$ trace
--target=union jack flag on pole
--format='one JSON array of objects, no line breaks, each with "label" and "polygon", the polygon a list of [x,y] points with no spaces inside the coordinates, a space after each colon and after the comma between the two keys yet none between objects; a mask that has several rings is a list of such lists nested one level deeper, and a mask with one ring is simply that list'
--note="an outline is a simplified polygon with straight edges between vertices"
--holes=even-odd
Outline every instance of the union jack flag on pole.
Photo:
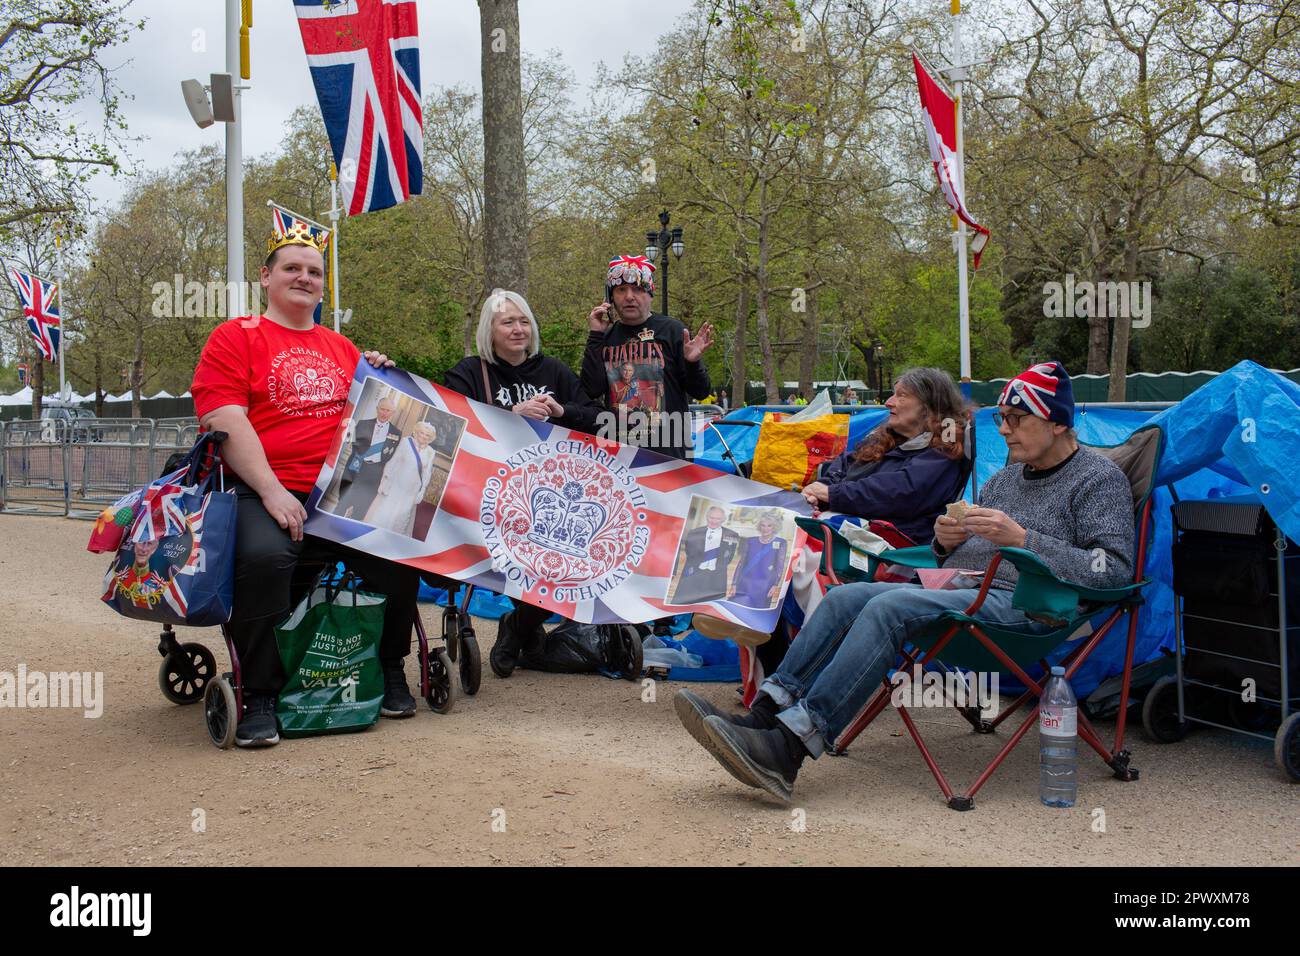
[{"label": "union jack flag on pole", "polygon": [[919,88],[925,128],[931,159],[944,197],[957,216],[975,232],[971,242],[974,266],[978,270],[982,252],[989,238],[989,230],[978,223],[969,212],[966,205],[958,161],[956,102],[926,69],[918,55],[914,51],[913,60]]},{"label": "union jack flag on pole", "polygon": [[[801,495],[482,404],[396,368],[376,369],[363,361],[357,368],[340,429],[308,501],[307,532],[359,550],[495,591],[584,623],[641,623],[685,613],[701,613],[766,634],[774,629],[804,535],[793,518],[811,511]],[[386,464],[377,490],[355,505],[355,487],[344,488],[358,423],[373,419],[381,397],[397,405],[390,419],[401,435],[399,447]],[[770,547],[782,560],[766,562],[760,588],[747,578],[762,561],[745,562]],[[759,539],[759,519],[771,519],[778,538]]]},{"label": "union jack flag on pole", "polygon": [[421,192],[423,143],[416,0],[293,0],[304,48],[339,175],[342,207],[348,216],[394,206]]},{"label": "union jack flag on pole", "polygon": [[46,360],[53,361],[58,357],[61,341],[61,326],[59,302],[59,289],[57,283],[43,279],[15,268],[8,269],[10,279],[21,302],[28,326],[35,340],[38,349]]},{"label": "union jack flag on pole", "polygon": [[329,228],[297,214],[268,200],[268,205],[272,210],[272,229],[276,238],[281,238],[301,228],[307,230],[314,238],[323,236],[326,246],[332,239],[332,234]]}]

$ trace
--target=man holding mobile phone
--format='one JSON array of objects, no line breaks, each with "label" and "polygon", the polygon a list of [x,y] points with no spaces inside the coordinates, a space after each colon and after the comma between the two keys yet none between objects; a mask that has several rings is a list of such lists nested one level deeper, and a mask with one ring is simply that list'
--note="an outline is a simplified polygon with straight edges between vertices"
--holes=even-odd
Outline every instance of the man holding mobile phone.
[{"label": "man holding mobile phone", "polygon": [[692,442],[690,397],[701,399],[713,391],[701,356],[712,343],[713,328],[706,321],[694,336],[677,319],[652,313],[655,267],[643,256],[621,255],[610,261],[606,279],[606,301],[593,308],[588,316],[589,334],[582,367],[581,383],[585,392],[614,415],[615,435],[602,428],[602,435],[675,458],[686,458]]}]

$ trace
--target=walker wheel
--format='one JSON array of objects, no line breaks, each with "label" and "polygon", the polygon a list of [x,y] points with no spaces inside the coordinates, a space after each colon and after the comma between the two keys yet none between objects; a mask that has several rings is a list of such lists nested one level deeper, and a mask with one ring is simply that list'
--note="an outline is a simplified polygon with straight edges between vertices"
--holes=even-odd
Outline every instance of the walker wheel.
[{"label": "walker wheel", "polygon": [[621,676],[627,681],[636,681],[640,679],[644,664],[642,639],[638,630],[633,625],[617,625],[614,630],[618,642]]},{"label": "walker wheel", "polygon": [[179,644],[181,654],[165,656],[159,667],[158,678],[160,689],[166,699],[175,704],[184,705],[196,703],[205,697],[205,688],[216,673],[216,663],[214,655],[204,645],[197,643]]},{"label": "walker wheel", "polygon": [[[448,642],[449,648],[458,646],[460,650],[458,664],[461,689],[468,696],[474,696],[480,688],[482,672],[480,651],[474,630],[469,624],[460,628],[457,638]],[[457,660],[457,654],[453,651],[450,656],[453,661]]]},{"label": "walker wheel", "polygon": [[443,609],[442,622],[442,636],[450,658],[453,662],[457,661],[458,652],[456,636],[459,630],[459,615],[457,609],[453,606]]},{"label": "walker wheel", "polygon": [[219,749],[228,749],[234,741],[238,722],[235,694],[228,675],[223,675],[208,682],[204,692],[204,714],[206,726],[211,740]]},{"label": "walker wheel", "polygon": [[1280,725],[1275,738],[1274,753],[1276,764],[1289,778],[1292,782],[1300,782],[1300,711],[1292,714]]},{"label": "walker wheel", "polygon": [[427,691],[425,699],[431,709],[440,714],[445,714],[452,710],[455,700],[455,691],[452,679],[452,665],[448,652],[441,648],[435,651],[431,648],[428,657],[426,683]]},{"label": "walker wheel", "polygon": [[1183,740],[1190,726],[1186,720],[1179,720],[1177,703],[1178,699],[1177,678],[1171,675],[1166,675],[1157,680],[1148,692],[1142,706],[1142,723],[1147,736],[1153,741],[1161,743],[1174,743]]}]

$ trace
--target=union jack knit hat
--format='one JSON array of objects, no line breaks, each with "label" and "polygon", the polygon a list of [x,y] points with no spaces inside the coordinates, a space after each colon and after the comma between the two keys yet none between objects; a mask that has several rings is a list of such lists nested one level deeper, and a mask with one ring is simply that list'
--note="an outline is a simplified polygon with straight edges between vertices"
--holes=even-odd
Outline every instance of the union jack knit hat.
[{"label": "union jack knit hat", "polygon": [[652,295],[654,294],[654,278],[655,266],[644,256],[636,256],[620,255],[610,260],[606,280],[606,287],[611,288],[624,283],[638,285]]},{"label": "union jack knit hat", "polygon": [[1042,419],[1073,427],[1074,401],[1070,377],[1060,362],[1053,361],[1035,365],[1010,380],[1004,388],[998,400],[999,405],[1020,407]]}]

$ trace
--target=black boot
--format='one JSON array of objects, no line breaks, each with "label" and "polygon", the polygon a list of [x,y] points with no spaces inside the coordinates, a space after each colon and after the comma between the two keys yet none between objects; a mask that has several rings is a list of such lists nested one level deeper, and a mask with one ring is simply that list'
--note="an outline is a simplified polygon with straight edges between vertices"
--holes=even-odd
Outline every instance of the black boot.
[{"label": "black boot", "polygon": [[767,729],[778,725],[776,715],[780,708],[773,699],[764,693],[759,693],[755,698],[748,713],[740,714],[726,713],[692,691],[684,689],[674,694],[674,709],[680,721],[693,739],[720,760],[720,755],[716,753],[714,741],[705,728],[704,723],[707,717],[716,717],[734,724],[752,729]]},{"label": "black boot", "polygon": [[770,729],[754,729],[738,726],[714,716],[705,719],[705,729],[715,745],[711,751],[734,777],[749,786],[765,790],[786,801],[790,801],[796,776],[803,761],[808,753],[799,737],[781,723]]},{"label": "black boot", "polygon": [[409,689],[404,670],[404,658],[388,660],[380,660],[384,678],[384,692],[380,712],[384,717],[395,718],[406,718],[414,715],[417,708],[416,702]]},{"label": "black boot", "polygon": [[490,667],[495,675],[500,678],[508,678],[517,665],[520,653],[520,642],[514,626],[516,612],[512,611],[499,618],[496,641],[490,651],[489,658]]}]

